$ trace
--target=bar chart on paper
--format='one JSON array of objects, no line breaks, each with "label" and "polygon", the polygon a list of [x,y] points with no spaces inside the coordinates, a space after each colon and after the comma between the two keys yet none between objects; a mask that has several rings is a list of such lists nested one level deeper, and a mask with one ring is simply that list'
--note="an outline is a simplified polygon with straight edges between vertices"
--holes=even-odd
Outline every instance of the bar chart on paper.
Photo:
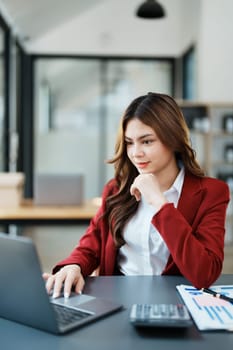
[{"label": "bar chart on paper", "polygon": [[[187,307],[198,329],[202,331],[207,330],[224,330],[233,331],[233,305],[229,302],[222,299],[217,298],[193,287],[188,285],[179,285],[176,287],[179,293]],[[211,290],[229,297],[233,297],[233,285],[225,286],[215,286],[211,287]]]}]

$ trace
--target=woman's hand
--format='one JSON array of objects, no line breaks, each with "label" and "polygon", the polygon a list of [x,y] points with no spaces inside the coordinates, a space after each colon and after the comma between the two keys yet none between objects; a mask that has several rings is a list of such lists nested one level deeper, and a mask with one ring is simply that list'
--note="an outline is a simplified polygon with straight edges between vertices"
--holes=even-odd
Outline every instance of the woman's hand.
[{"label": "woman's hand", "polygon": [[142,195],[148,203],[149,204],[153,206],[158,210],[164,205],[167,201],[161,190],[158,182],[156,178],[157,177],[150,173],[145,173],[143,174],[139,174],[135,179],[132,185],[131,186],[130,191],[131,195],[135,196],[136,200],[140,201]]},{"label": "woman's hand", "polygon": [[84,279],[82,275],[80,266],[76,265],[67,265],[60,269],[57,273],[53,274],[45,273],[44,272],[43,277],[46,282],[46,289],[49,295],[53,290],[53,298],[55,298],[59,297],[61,292],[62,288],[64,288],[64,297],[67,298],[70,296],[71,291],[72,287],[74,287],[76,293],[81,294],[83,288],[85,283]]}]

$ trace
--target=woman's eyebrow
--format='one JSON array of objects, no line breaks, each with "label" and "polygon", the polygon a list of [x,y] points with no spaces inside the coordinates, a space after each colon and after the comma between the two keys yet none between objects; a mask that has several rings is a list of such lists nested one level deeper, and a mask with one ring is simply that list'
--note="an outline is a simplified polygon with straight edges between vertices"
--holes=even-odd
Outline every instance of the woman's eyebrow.
[{"label": "woman's eyebrow", "polygon": [[[138,137],[137,139],[140,140],[145,138],[148,137],[154,136],[155,135],[148,133],[150,134],[145,134]],[[125,140],[131,140],[133,139],[127,136],[125,136]]]}]

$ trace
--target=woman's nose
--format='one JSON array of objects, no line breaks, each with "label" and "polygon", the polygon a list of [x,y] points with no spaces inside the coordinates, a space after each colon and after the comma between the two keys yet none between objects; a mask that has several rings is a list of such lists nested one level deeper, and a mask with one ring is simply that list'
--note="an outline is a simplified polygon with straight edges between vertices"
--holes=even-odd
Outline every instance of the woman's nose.
[{"label": "woman's nose", "polygon": [[132,155],[135,157],[143,155],[143,150],[141,146],[142,145],[135,144],[133,147],[132,151]]}]

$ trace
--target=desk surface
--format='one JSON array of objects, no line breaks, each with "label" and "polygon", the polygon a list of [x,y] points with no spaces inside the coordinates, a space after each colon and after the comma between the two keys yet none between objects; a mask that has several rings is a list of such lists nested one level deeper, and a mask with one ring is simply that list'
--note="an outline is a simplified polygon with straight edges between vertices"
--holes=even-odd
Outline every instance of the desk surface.
[{"label": "desk surface", "polygon": [[88,221],[94,216],[99,206],[99,201],[94,199],[87,202],[83,205],[79,206],[35,206],[31,200],[25,200],[23,204],[17,207],[0,207],[0,224],[21,224],[51,222],[59,222],[63,221],[68,223],[71,222],[75,222],[84,220]]},{"label": "desk surface", "polygon": [[[131,276],[110,276],[108,277],[89,277],[86,281],[85,292],[94,295],[113,299],[123,304],[125,308],[121,311],[86,326],[76,331],[63,336],[56,336],[6,320],[0,319],[0,330],[1,348],[5,350],[21,349],[28,350],[75,350],[90,350],[94,349],[107,350],[139,350],[143,349],[150,350],[177,350],[218,350],[222,348],[229,350],[233,348],[233,333],[222,332],[218,331],[210,332],[199,332],[195,326],[185,331],[176,331],[171,329],[161,330],[145,329],[140,331],[131,326],[128,321],[129,309],[133,303],[144,302],[175,302],[180,301],[179,296],[175,288],[177,284],[188,282],[181,277],[165,276],[145,276],[141,277]],[[233,279],[233,275],[223,275],[215,284],[232,284]]]}]

